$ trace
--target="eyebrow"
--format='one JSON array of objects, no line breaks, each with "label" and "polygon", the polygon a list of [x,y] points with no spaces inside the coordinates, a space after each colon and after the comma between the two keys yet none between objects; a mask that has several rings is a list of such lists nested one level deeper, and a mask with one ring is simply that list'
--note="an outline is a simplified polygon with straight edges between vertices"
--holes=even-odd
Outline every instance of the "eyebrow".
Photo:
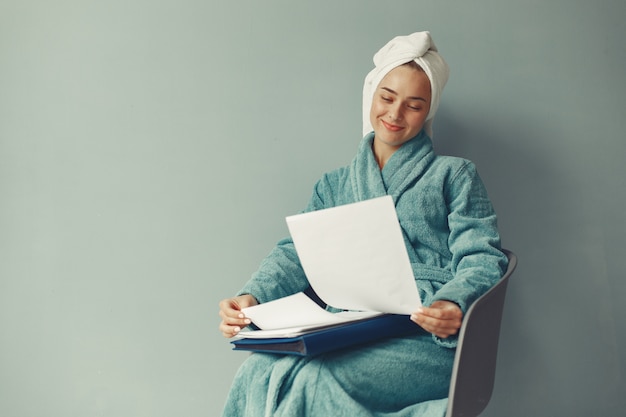
[{"label": "eyebrow", "polygon": [[[422,97],[411,96],[406,98],[412,100],[416,100],[426,102],[426,99]],[[398,93],[391,89],[387,87],[382,87],[380,88],[392,94],[397,95],[398,95]]]}]

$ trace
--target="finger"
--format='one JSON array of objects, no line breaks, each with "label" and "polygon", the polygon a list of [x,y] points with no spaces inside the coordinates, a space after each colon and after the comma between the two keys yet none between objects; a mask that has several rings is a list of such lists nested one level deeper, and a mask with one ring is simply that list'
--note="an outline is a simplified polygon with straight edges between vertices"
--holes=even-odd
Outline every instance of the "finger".
[{"label": "finger", "polygon": [[461,316],[463,315],[463,313],[459,305],[450,301],[440,300],[435,302],[429,307],[433,308],[437,308],[453,314],[457,314]]},{"label": "finger", "polygon": [[421,327],[428,332],[442,338],[446,338],[457,333],[458,329],[455,327],[441,327],[428,325],[424,325]]},{"label": "finger", "polygon": [[422,328],[428,332],[438,335],[451,335],[457,333],[459,328],[456,326],[443,326],[426,324],[422,324],[418,323]]},{"label": "finger", "polygon": [[219,313],[218,313],[222,320],[219,326],[219,329],[223,336],[228,338],[237,335],[241,329],[251,324],[252,322],[241,310],[242,306],[239,301],[241,299],[245,305],[252,305],[257,300],[249,296],[244,296],[238,298],[238,297],[226,299],[219,302]]},{"label": "finger", "polygon": [[425,307],[418,309],[417,314],[417,315],[421,315],[424,317],[436,319],[442,319],[443,317],[443,313],[441,309],[435,308],[430,308]]},{"label": "finger", "polygon": [[227,300],[222,300],[219,304],[220,310],[223,311],[229,316],[235,317],[244,313],[241,313],[241,308],[239,304],[233,299],[225,299]]},{"label": "finger", "polygon": [[240,326],[234,326],[221,322],[219,328],[220,332],[224,335],[223,336],[228,338],[236,336],[241,330],[243,328]]},{"label": "finger", "polygon": [[454,316],[448,318],[447,315],[443,314],[437,309],[430,309],[424,308],[419,310],[411,315],[411,319],[421,324],[434,326],[436,327],[442,325],[447,322],[454,322],[460,319]]},{"label": "finger", "polygon": [[237,326],[244,327],[251,324],[251,319],[247,318],[242,314],[238,314],[235,316],[229,316],[225,311],[220,311],[219,314],[222,319],[223,323],[230,326]]},{"label": "finger", "polygon": [[420,314],[415,314],[411,315],[411,320],[419,325],[425,330],[431,333],[438,335],[449,335],[456,334],[461,325],[461,320],[457,319],[451,320],[445,320],[437,319]]},{"label": "finger", "polygon": [[245,319],[245,314],[241,310],[243,309],[239,303],[236,298],[227,299],[223,300],[219,303],[220,311],[220,316],[224,318],[228,317],[230,318]]},{"label": "finger", "polygon": [[443,307],[445,308],[433,307],[428,308],[425,307],[418,309],[417,314],[422,314],[429,317],[442,320],[457,319],[462,317],[462,313],[460,309],[452,307]]},{"label": "finger", "polygon": [[432,331],[433,330],[455,331],[459,329],[461,325],[461,320],[457,319],[447,320],[434,319],[429,317],[425,317],[416,317],[415,321],[423,327],[427,328]]},{"label": "finger", "polygon": [[231,309],[220,309],[218,314],[223,318],[243,319],[246,317],[245,314],[240,311]]}]

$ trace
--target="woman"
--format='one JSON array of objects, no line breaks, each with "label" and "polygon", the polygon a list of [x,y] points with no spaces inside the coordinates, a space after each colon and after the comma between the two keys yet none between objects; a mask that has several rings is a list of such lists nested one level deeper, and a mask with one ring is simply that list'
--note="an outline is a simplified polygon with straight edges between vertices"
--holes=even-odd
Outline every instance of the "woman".
[{"label": "woman", "polygon": [[[444,415],[457,335],[464,313],[472,302],[492,286],[503,274],[508,260],[500,250],[495,213],[473,163],[463,159],[435,155],[431,142],[432,124],[442,90],[448,78],[448,66],[439,54],[427,31],[392,39],[374,57],[375,68],[366,76],[363,96],[364,134],[356,156],[350,165],[325,174],[317,183],[306,212],[388,195],[394,200],[423,306],[410,317],[416,324],[415,335],[388,339],[368,345],[309,358],[254,353],[245,361],[234,380],[224,411],[224,416],[430,416]],[[306,290],[308,284],[291,240],[286,238],[276,246],[238,296],[220,302],[220,331],[227,337],[235,336],[250,321],[240,312],[243,308]]]}]

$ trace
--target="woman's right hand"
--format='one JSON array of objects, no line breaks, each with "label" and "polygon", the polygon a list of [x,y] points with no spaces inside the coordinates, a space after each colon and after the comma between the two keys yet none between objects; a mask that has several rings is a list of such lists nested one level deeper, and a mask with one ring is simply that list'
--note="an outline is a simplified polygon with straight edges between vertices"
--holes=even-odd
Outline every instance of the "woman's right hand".
[{"label": "woman's right hand", "polygon": [[230,338],[238,334],[240,330],[250,324],[252,322],[240,311],[244,308],[257,305],[258,301],[252,295],[247,294],[222,300],[219,304],[220,309],[219,314],[222,320],[218,328],[225,338]]}]

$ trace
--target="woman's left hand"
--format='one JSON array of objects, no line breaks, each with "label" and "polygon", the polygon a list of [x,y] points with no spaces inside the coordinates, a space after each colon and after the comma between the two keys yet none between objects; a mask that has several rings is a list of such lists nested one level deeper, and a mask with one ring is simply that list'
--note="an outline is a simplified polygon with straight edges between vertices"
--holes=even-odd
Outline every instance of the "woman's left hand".
[{"label": "woman's left hand", "polygon": [[452,302],[443,300],[433,302],[429,307],[422,307],[412,314],[410,318],[427,331],[441,338],[446,338],[457,333],[461,326],[463,315],[462,311],[458,305]]}]

